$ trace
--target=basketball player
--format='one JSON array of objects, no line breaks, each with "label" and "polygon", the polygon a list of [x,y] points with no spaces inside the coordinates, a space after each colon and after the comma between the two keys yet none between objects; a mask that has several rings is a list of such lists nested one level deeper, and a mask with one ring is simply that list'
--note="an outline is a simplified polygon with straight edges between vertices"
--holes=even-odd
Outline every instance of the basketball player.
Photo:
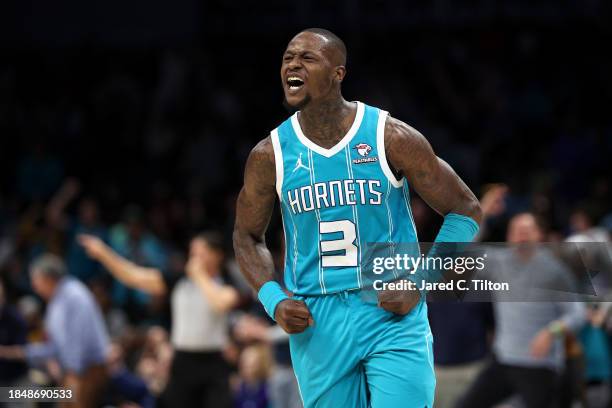
[{"label": "basketball player", "polygon": [[[364,289],[361,260],[363,245],[370,242],[418,242],[409,204],[408,186],[412,187],[427,203],[445,218],[436,242],[469,242],[477,232],[481,216],[479,203],[470,190],[447,164],[436,156],[428,142],[419,132],[381,110],[358,102],[349,102],[342,98],[341,84],[346,74],[346,49],[344,43],[331,32],[321,29],[308,29],[296,35],[287,46],[282,59],[281,78],[287,105],[298,111],[274,130],[252,150],[246,165],[244,185],[238,197],[234,244],[240,266],[268,313],[290,336],[292,360],[305,407],[406,407],[415,408],[432,407],[435,384],[431,333],[427,319],[426,303],[418,291],[379,292],[378,306],[361,300],[360,289]],[[275,195],[279,196],[284,225],[286,248],[284,279],[289,295],[275,282],[272,257],[266,246],[264,236],[274,205]]]}]

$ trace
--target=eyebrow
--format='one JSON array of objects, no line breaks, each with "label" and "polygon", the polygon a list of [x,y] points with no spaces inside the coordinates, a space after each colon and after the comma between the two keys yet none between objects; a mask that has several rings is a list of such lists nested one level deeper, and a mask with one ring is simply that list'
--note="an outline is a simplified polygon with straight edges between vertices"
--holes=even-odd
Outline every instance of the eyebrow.
[{"label": "eyebrow", "polygon": [[290,54],[311,54],[315,56],[318,56],[319,54],[323,54],[320,52],[318,53],[317,51],[309,50],[301,50],[297,51],[295,50],[288,49],[284,51],[283,55]]}]

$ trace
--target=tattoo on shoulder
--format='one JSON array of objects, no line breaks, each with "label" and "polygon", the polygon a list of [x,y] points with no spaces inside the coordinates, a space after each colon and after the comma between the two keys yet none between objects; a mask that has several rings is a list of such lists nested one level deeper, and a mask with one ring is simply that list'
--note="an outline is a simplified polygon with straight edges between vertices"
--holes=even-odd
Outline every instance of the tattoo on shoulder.
[{"label": "tattoo on shoulder", "polygon": [[269,221],[276,197],[275,186],[275,171],[274,154],[270,138],[269,137],[259,142],[252,150],[248,158],[245,171],[243,187],[238,196],[236,211],[236,225],[256,236],[262,236],[266,229]]},{"label": "tattoo on shoulder", "polygon": [[385,126],[385,150],[390,166],[397,171],[397,174],[404,175],[409,171],[412,178],[420,179],[424,183],[428,183],[429,178],[428,176],[432,160],[436,157],[429,143],[423,135],[417,130],[396,118],[388,117]]},{"label": "tattoo on shoulder", "polygon": [[385,126],[385,147],[387,152],[391,152],[398,150],[406,152],[406,149],[411,150],[415,150],[415,148],[422,147],[423,144],[428,144],[428,143],[422,134],[412,127],[397,119],[389,116],[387,119]]},{"label": "tattoo on shoulder", "polygon": [[275,180],[275,165],[274,152],[270,137],[268,137],[262,140],[252,149],[247,162],[246,169],[247,177],[252,179],[260,185],[270,185],[274,186]]}]

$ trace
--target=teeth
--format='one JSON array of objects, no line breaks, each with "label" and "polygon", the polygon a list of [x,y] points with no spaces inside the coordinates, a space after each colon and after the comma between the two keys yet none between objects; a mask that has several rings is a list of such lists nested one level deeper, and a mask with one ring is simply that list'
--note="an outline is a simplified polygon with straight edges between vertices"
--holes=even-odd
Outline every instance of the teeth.
[{"label": "teeth", "polygon": [[288,81],[298,81],[303,82],[301,78],[293,76],[292,77],[288,77]]}]

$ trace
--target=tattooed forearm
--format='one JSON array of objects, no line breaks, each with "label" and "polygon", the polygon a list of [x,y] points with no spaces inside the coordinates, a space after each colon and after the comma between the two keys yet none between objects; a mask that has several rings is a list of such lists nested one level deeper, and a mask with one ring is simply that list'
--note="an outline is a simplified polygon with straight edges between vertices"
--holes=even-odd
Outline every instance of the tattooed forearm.
[{"label": "tattooed forearm", "polygon": [[440,214],[445,215],[452,212],[468,216],[480,223],[482,217],[479,202],[471,191],[448,164],[436,156],[427,140],[415,129],[396,119],[389,117],[385,125],[385,149],[390,164],[399,176],[405,176],[411,186],[423,199],[430,206]]},{"label": "tattooed forearm", "polygon": [[266,138],[259,143],[252,151],[246,164],[244,184],[237,201],[236,218],[233,237],[235,254],[242,272],[253,288],[257,290],[266,282],[274,278],[274,266],[271,254],[265,244],[265,232],[268,226],[276,197],[275,180],[274,155],[270,139]]}]

